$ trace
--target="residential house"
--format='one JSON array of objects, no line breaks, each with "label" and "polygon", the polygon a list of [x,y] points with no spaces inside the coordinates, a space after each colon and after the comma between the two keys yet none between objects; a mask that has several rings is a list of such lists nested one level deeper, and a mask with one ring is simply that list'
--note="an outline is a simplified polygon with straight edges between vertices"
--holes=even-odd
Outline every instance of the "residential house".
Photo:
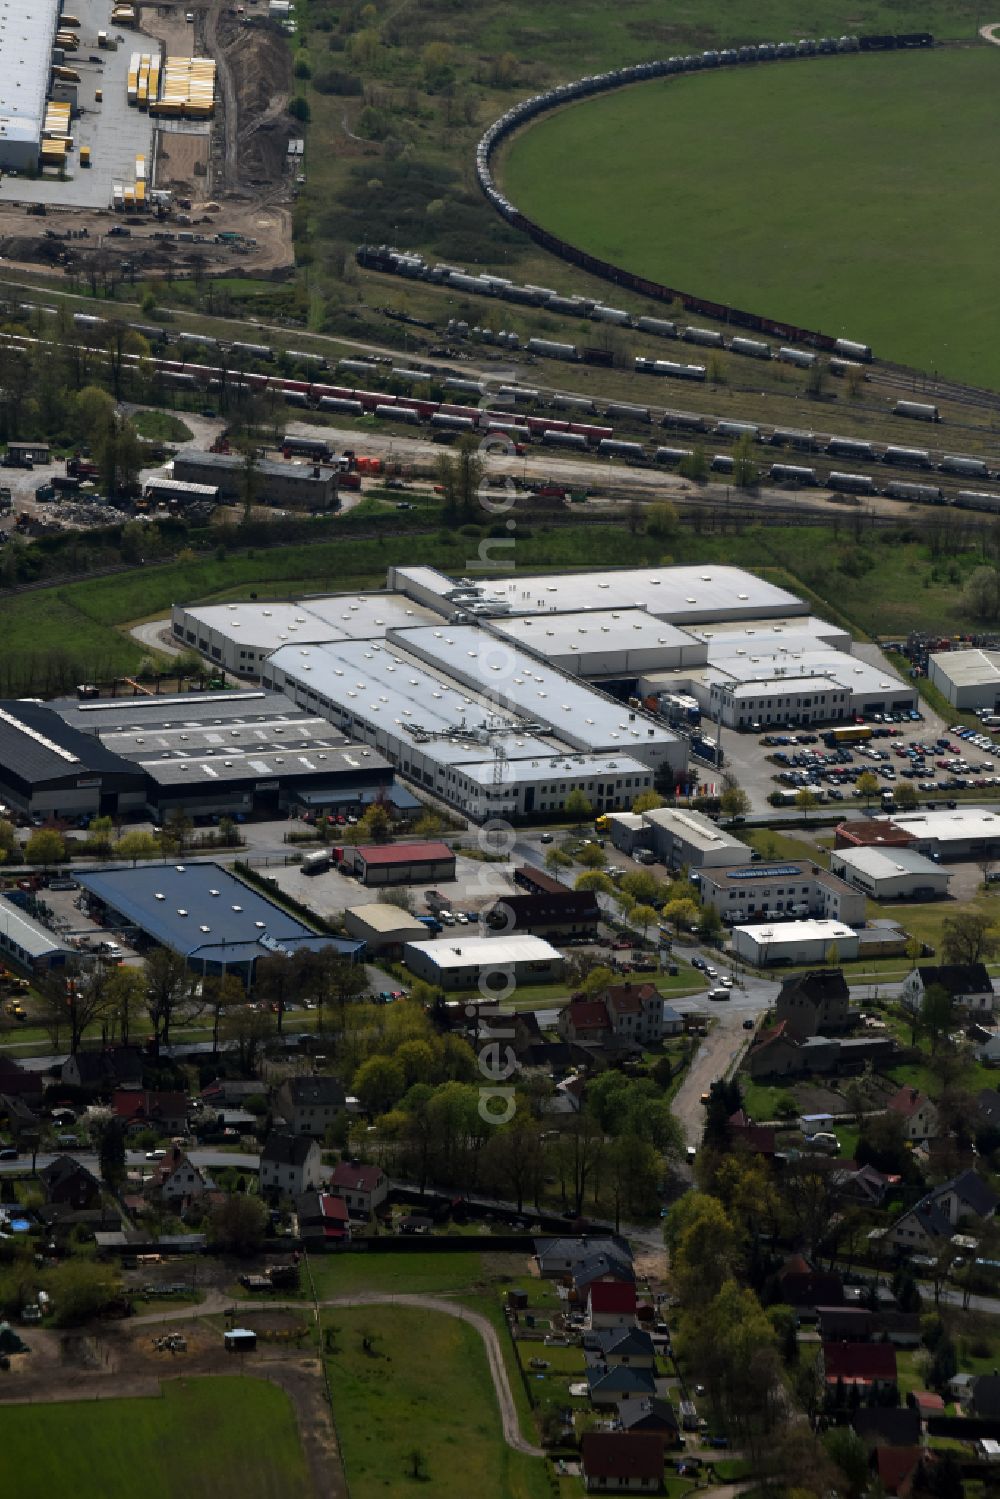
[{"label": "residential house", "polygon": [[[41,1118],[28,1103],[26,1096],[0,1094],[0,1117],[5,1117],[8,1129],[16,1146],[28,1145],[39,1139],[43,1127]],[[37,1106],[38,1100],[33,1100]]]},{"label": "residential house", "polygon": [[781,1301],[803,1312],[815,1311],[821,1307],[826,1309],[843,1305],[844,1301],[843,1282],[838,1271],[817,1271],[803,1255],[797,1253],[787,1259],[778,1274],[777,1281]]},{"label": "residential house", "polygon": [[758,1125],[740,1108],[728,1119],[731,1148],[735,1153],[741,1151],[759,1155],[770,1160],[776,1155],[776,1135],[773,1128]]},{"label": "residential house", "polygon": [[179,1147],[174,1146],[167,1153],[166,1157],[158,1163],[150,1183],[150,1189],[165,1201],[182,1204],[201,1198],[216,1188],[210,1177],[191,1161]]},{"label": "residential house", "polygon": [[536,1015],[531,1011],[509,1014],[500,1011],[499,1007],[479,1006],[468,1030],[477,1050],[493,1042],[512,1051],[519,1060],[523,1060],[532,1048],[546,1045]]},{"label": "residential house", "polygon": [[157,1092],[141,1089],[117,1088],[111,1098],[111,1110],[123,1123],[127,1133],[137,1133],[146,1128],[165,1135],[182,1135],[187,1131],[188,1105],[186,1096],[180,1092]]},{"label": "residential house", "polygon": [[637,1301],[635,1284],[617,1280],[611,1281],[599,1280],[591,1284],[587,1293],[587,1312],[586,1325],[588,1329],[617,1328],[627,1328],[635,1326]]},{"label": "residential house", "polygon": [[882,1343],[829,1342],[821,1344],[821,1356],[823,1376],[828,1389],[842,1384],[846,1388],[856,1387],[863,1392],[887,1393],[895,1389],[897,1381],[896,1351],[891,1345]]},{"label": "residential house", "polygon": [[883,1446],[905,1448],[919,1444],[921,1437],[921,1425],[919,1414],[913,1409],[905,1406],[895,1407],[869,1407],[861,1406],[852,1413],[850,1425],[871,1452]]},{"label": "residential house", "polygon": [[587,1330],[583,1336],[583,1347],[586,1363],[591,1364],[601,1364],[655,1370],[656,1358],[653,1342],[649,1333],[637,1327],[605,1327]]},{"label": "residential house", "polygon": [[668,1003],[662,1002],[662,1032],[664,1036],[671,1036],[683,1034],[685,1030],[685,1016]]},{"label": "residential house", "polygon": [[956,1011],[970,1017],[987,1017],[993,1013],[994,991],[986,966],[980,962],[966,964],[916,967],[905,979],[902,988],[903,1003],[912,1010],[918,1011],[928,988],[935,987],[943,988],[949,995]]},{"label": "residential house", "polygon": [[785,1023],[786,1034],[800,1041],[821,1034],[827,1035],[848,1030],[852,1024],[849,989],[841,969],[823,969],[810,971],[790,977],[783,982],[776,1001],[776,1020]]},{"label": "residential house", "polygon": [[994,1418],[1000,1417],[1000,1374],[978,1374],[972,1381],[968,1406],[968,1413],[979,1417]]},{"label": "residential house", "polygon": [[917,1471],[924,1452],[920,1446],[900,1447],[880,1447],[875,1448],[874,1459],[877,1476],[881,1491],[891,1499],[910,1499]]},{"label": "residential house", "polygon": [[667,1446],[677,1445],[680,1432],[678,1419],[670,1400],[655,1396],[627,1396],[619,1402],[618,1414],[623,1430],[639,1432],[647,1431],[661,1433]]},{"label": "residential house", "polygon": [[386,1200],[388,1193],[388,1181],[383,1171],[377,1166],[345,1161],[340,1161],[329,1178],[329,1190],[337,1197],[343,1199],[349,1212],[365,1218],[371,1217]]},{"label": "residential house", "polygon": [[916,1251],[936,1253],[941,1246],[951,1240],[962,1223],[991,1219],[1000,1205],[1000,1200],[984,1180],[973,1170],[969,1169],[932,1190],[898,1218],[887,1233],[887,1242],[900,1248]]},{"label": "residential house", "polygon": [[557,938],[561,936],[587,937],[596,935],[600,912],[596,893],[574,890],[542,871],[526,866],[514,871],[514,880],[521,888],[521,892],[499,896],[494,905],[484,913],[487,924],[492,928],[506,933],[517,932]]},{"label": "residential house", "polygon": [[906,1312],[892,1308],[879,1309],[876,1317],[875,1336],[886,1339],[895,1346],[901,1348],[918,1348],[922,1340],[919,1312]]},{"label": "residential house", "polygon": [[78,1161],[67,1155],[58,1155],[39,1172],[47,1202],[79,1210],[96,1208],[101,1199],[101,1182]]},{"label": "residential house", "polygon": [[759,1033],[746,1058],[745,1068],[753,1078],[817,1075],[860,1072],[868,1061],[889,1065],[899,1048],[893,1036],[865,1035],[857,1037],[840,1037],[821,1035],[799,1038],[790,1033],[786,1019]]},{"label": "residential house", "polygon": [[541,1278],[565,1280],[572,1272],[601,1254],[617,1257],[631,1270],[632,1260],[631,1251],[624,1240],[608,1236],[599,1238],[575,1237],[551,1238],[538,1238],[534,1240],[535,1258]]},{"label": "residential house", "polygon": [[623,984],[609,987],[603,994],[614,1035],[618,1041],[643,1046],[660,1042],[663,1036],[663,1000],[653,984]]},{"label": "residential house", "polygon": [[584,1434],[581,1441],[581,1471],[585,1489],[589,1492],[643,1493],[656,1494],[662,1491],[664,1463],[663,1442],[659,1434],[648,1432],[601,1432],[591,1431]]},{"label": "residential house", "polygon": [[220,1111],[227,1108],[243,1108],[250,1098],[264,1096],[267,1090],[264,1083],[257,1079],[233,1079],[224,1077],[216,1079],[201,1091],[201,1099],[205,1106],[211,1109]]},{"label": "residential house", "polygon": [[907,1403],[912,1405],[917,1411],[922,1422],[926,1422],[930,1417],[943,1415],[945,1411],[945,1403],[943,1397],[936,1392],[924,1390],[913,1390],[907,1397]]},{"label": "residential house", "polygon": [[870,1340],[876,1327],[876,1313],[868,1308],[846,1304],[841,1306],[816,1306],[817,1328],[821,1342],[845,1341],[854,1342]]},{"label": "residential house", "polygon": [[294,1220],[295,1230],[308,1248],[314,1249],[338,1246],[349,1242],[351,1235],[350,1217],[346,1203],[343,1198],[324,1192],[309,1191],[296,1198]]},{"label": "residential house", "polygon": [[560,1011],[557,1021],[557,1029],[564,1040],[575,1042],[587,1042],[598,1045],[606,1045],[612,1033],[612,1027],[606,1004],[601,1000],[574,998]]},{"label": "residential house", "polygon": [[322,1139],[328,1127],[336,1121],[346,1108],[346,1092],[339,1080],[332,1075],[294,1075],[285,1079],[276,1091],[274,1102],[274,1113],[283,1120],[289,1133]]},{"label": "residential house", "polygon": [[881,1206],[889,1191],[899,1185],[901,1178],[897,1175],[886,1175],[868,1163],[857,1169],[847,1168],[833,1172],[832,1181],[844,1197],[866,1205]]},{"label": "residential house", "polygon": [[0,1054],[0,1095],[10,1097],[41,1098],[44,1091],[46,1080],[42,1073],[25,1068],[13,1058],[6,1054]]},{"label": "residential house", "polygon": [[634,1368],[623,1365],[612,1365],[596,1363],[587,1365],[586,1372],[589,1399],[594,1406],[617,1406],[623,1398],[642,1396],[653,1397],[656,1392],[654,1371],[644,1368]]},{"label": "residential house", "polygon": [[938,1112],[935,1104],[918,1090],[905,1084],[888,1100],[887,1111],[897,1116],[902,1122],[905,1137],[912,1141],[921,1141],[936,1138],[940,1132]]},{"label": "residential house", "polygon": [[616,1252],[601,1252],[574,1268],[569,1277],[570,1299],[580,1304],[585,1304],[591,1287],[600,1283],[616,1283],[634,1286],[635,1276],[631,1259],[625,1259]]},{"label": "residential house", "polygon": [[260,1190],[270,1197],[285,1197],[298,1198],[310,1190],[317,1190],[323,1185],[324,1173],[319,1145],[304,1134],[299,1135],[273,1130],[268,1137],[260,1157]]},{"label": "residential house", "polygon": [[96,1090],[121,1086],[141,1087],[143,1070],[143,1058],[138,1048],[126,1046],[113,1046],[97,1051],[80,1050],[70,1056],[62,1066],[60,1076],[63,1083],[75,1087]]},{"label": "residential house", "polygon": [[949,1379],[947,1387],[949,1395],[953,1401],[964,1404],[971,1399],[972,1389],[976,1376],[969,1373],[961,1372]]}]

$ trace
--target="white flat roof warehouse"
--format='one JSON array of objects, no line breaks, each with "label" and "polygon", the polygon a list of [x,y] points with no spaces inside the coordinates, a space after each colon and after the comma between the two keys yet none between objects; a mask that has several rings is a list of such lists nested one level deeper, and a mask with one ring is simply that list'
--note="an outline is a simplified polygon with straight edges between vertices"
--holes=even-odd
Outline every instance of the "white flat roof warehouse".
[{"label": "white flat roof warehouse", "polygon": [[657,617],[679,623],[701,620],[808,613],[808,606],[784,590],[736,567],[704,566],[614,570],[523,577],[520,573],[512,579],[487,581],[483,584],[486,597],[509,602],[511,612],[522,614],[636,607]]},{"label": "white flat roof warehouse", "polygon": [[734,933],[741,932],[762,948],[780,944],[823,940],[830,942],[855,938],[857,934],[851,927],[832,919],[806,919],[794,921],[776,921],[759,925],[742,925],[733,928]]},{"label": "white flat roof warehouse", "polygon": [[413,950],[430,956],[436,966],[444,970],[451,968],[466,968],[472,965],[499,967],[521,963],[550,962],[561,958],[561,953],[547,941],[537,936],[456,937],[453,931],[446,937],[436,940],[407,943],[403,953]]},{"label": "white flat roof warehouse", "polygon": [[970,807],[966,808],[931,810],[917,814],[894,814],[891,821],[918,839],[933,839],[940,843],[982,840],[995,840],[1000,838],[1000,816],[980,808]]}]

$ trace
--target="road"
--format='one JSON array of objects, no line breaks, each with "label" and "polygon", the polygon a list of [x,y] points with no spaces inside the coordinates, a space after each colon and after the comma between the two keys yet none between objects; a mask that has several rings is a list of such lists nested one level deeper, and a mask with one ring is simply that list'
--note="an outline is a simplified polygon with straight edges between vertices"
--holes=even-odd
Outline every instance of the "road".
[{"label": "road", "polygon": [[[257,1171],[259,1167],[259,1154],[254,1153],[195,1148],[185,1152],[192,1163],[207,1169],[232,1167],[247,1171]],[[41,1171],[60,1156],[69,1155],[96,1176],[99,1172],[99,1161],[96,1153],[88,1151],[65,1151],[53,1153],[40,1153],[36,1159],[36,1170]],[[31,1163],[30,1153],[22,1153],[17,1160],[0,1162],[0,1175],[9,1175],[23,1172]],[[148,1168],[152,1170],[156,1163],[149,1160],[145,1151],[126,1151],[126,1164],[129,1169]]]}]

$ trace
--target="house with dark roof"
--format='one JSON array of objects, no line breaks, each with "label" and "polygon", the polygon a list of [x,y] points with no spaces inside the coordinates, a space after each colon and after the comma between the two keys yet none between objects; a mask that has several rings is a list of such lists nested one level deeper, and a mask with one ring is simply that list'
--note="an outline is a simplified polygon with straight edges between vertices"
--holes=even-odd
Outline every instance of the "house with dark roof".
[{"label": "house with dark roof", "polygon": [[831,1342],[822,1344],[820,1359],[823,1378],[828,1388],[834,1386],[857,1387],[863,1392],[888,1393],[896,1387],[897,1379],[896,1351],[891,1345],[880,1343]]},{"label": "house with dark roof", "polygon": [[921,1425],[919,1415],[914,1409],[905,1406],[895,1407],[860,1407],[852,1413],[850,1425],[870,1451],[881,1446],[905,1448],[919,1444],[921,1437]]},{"label": "house with dark roof", "polygon": [[967,1409],[968,1414],[988,1418],[1000,1418],[1000,1374],[977,1374],[972,1381]]},{"label": "house with dark roof", "polygon": [[330,1074],[294,1075],[285,1079],[277,1089],[274,1100],[274,1112],[282,1120],[287,1131],[293,1134],[322,1139],[328,1127],[336,1121],[346,1108],[346,1092],[339,1079]]},{"label": "house with dark roof", "polygon": [[841,1033],[849,1029],[852,1022],[849,1008],[850,996],[846,979],[841,969],[823,969],[805,972],[785,979],[777,997],[775,1008],[777,1021],[785,1023],[786,1034],[800,1041],[820,1034],[827,1035]]},{"label": "house with dark roof", "polygon": [[79,1210],[96,1208],[101,1202],[101,1182],[78,1161],[68,1155],[58,1155],[39,1174],[47,1202]]},{"label": "house with dark roof", "polygon": [[340,1246],[350,1241],[351,1235],[350,1215],[344,1200],[329,1193],[309,1191],[296,1198],[294,1214],[294,1230],[311,1250]]},{"label": "house with dark roof", "polygon": [[570,1299],[585,1304],[591,1287],[599,1283],[618,1283],[634,1286],[635,1278],[634,1268],[630,1259],[625,1259],[615,1252],[600,1252],[573,1269],[569,1277]]},{"label": "house with dark roof", "polygon": [[[5,1118],[8,1130],[16,1146],[26,1145],[40,1138],[42,1127],[40,1115],[29,1104],[25,1096],[10,1096],[0,1092],[0,1117]],[[33,1098],[36,1107],[40,1107],[41,1099]]]},{"label": "house with dark roof", "polygon": [[617,1405],[622,1398],[638,1396],[652,1396],[656,1394],[655,1376],[651,1369],[610,1364],[595,1363],[586,1365],[586,1377],[591,1404],[602,1406]]},{"label": "house with dark roof", "polygon": [[300,1198],[306,1192],[321,1189],[325,1175],[319,1146],[316,1141],[304,1135],[295,1135],[282,1131],[272,1131],[266,1141],[260,1157],[260,1190],[271,1199],[282,1197]]},{"label": "house with dark roof", "polygon": [[68,1085],[96,1091],[123,1086],[141,1087],[143,1070],[143,1058],[138,1048],[126,1046],[113,1046],[97,1050],[80,1050],[68,1057],[60,1072],[61,1081]]},{"label": "house with dark roof", "polygon": [[889,1100],[886,1106],[888,1112],[901,1120],[905,1137],[912,1141],[921,1141],[935,1138],[941,1133],[938,1112],[934,1103],[917,1089],[904,1084]]},{"label": "house with dark roof", "polygon": [[656,1494],[662,1491],[664,1462],[663,1442],[659,1434],[647,1432],[606,1432],[588,1431],[581,1438],[581,1471],[585,1489],[589,1492],[643,1493]]},{"label": "house with dark roof", "polygon": [[873,1206],[881,1206],[889,1191],[898,1186],[900,1182],[899,1175],[886,1175],[868,1163],[858,1168],[847,1167],[832,1173],[832,1181],[842,1195],[850,1200]]},{"label": "house with dark roof", "polygon": [[969,1169],[933,1189],[897,1219],[888,1232],[887,1243],[912,1251],[934,1252],[953,1238],[962,1223],[990,1220],[994,1217],[1000,1202],[993,1190],[976,1171]]},{"label": "house with dark roof", "polygon": [[798,1309],[800,1313],[813,1312],[820,1307],[829,1308],[841,1306],[844,1302],[843,1282],[839,1272],[816,1270],[802,1254],[794,1254],[787,1259],[778,1274],[777,1281],[781,1301]]},{"label": "house with dark roof", "polygon": [[388,1193],[388,1180],[381,1168],[375,1165],[341,1161],[334,1168],[328,1183],[330,1192],[344,1201],[349,1212],[365,1218],[370,1217],[386,1200]]},{"label": "house with dark roof", "polygon": [[985,964],[978,963],[934,966],[920,965],[907,976],[902,987],[903,1003],[912,1010],[918,1011],[928,989],[932,987],[941,988],[947,992],[956,1011],[968,1017],[985,1018],[993,1013],[994,993],[992,982]]},{"label": "house with dark roof", "polygon": [[41,1073],[25,1068],[11,1056],[0,1052],[0,1095],[10,1097],[41,1098],[45,1087],[45,1078]]},{"label": "house with dark roof", "polygon": [[569,936],[584,937],[596,935],[600,909],[595,892],[574,890],[539,870],[526,867],[514,870],[514,882],[522,888],[518,893],[501,895],[484,914],[487,924],[497,930],[547,936]]},{"label": "house with dark roof", "polygon": [[628,1396],[619,1401],[618,1414],[623,1430],[639,1432],[658,1432],[663,1436],[665,1445],[672,1446],[677,1445],[679,1434],[679,1424],[676,1412],[668,1399],[655,1396]]},{"label": "house with dark roof", "polygon": [[534,1256],[541,1278],[565,1280],[575,1270],[602,1254],[618,1259],[631,1272],[632,1260],[631,1250],[625,1241],[611,1236],[597,1238],[585,1237],[536,1238],[534,1242]]},{"label": "house with dark roof", "polygon": [[605,1327],[588,1329],[583,1336],[583,1349],[587,1364],[620,1365],[628,1367],[655,1370],[656,1358],[653,1342],[649,1333],[637,1327]]},{"label": "house with dark roof", "polygon": [[201,1168],[194,1164],[180,1147],[174,1146],[168,1150],[165,1158],[157,1164],[149,1185],[150,1192],[168,1202],[185,1205],[203,1198],[216,1189],[213,1181]]},{"label": "house with dark roof", "polygon": [[614,1034],[618,1041],[643,1046],[660,1042],[663,1036],[663,1001],[655,985],[647,984],[616,984],[605,990],[603,996]]},{"label": "house with dark roof", "polygon": [[637,1301],[635,1284],[627,1282],[598,1280],[591,1284],[587,1293],[587,1314],[586,1325],[588,1329],[627,1328],[635,1325]]},{"label": "house with dark roof", "polygon": [[734,1152],[742,1151],[771,1159],[776,1155],[776,1132],[772,1127],[756,1125],[743,1109],[739,1109],[728,1119],[731,1148]]}]

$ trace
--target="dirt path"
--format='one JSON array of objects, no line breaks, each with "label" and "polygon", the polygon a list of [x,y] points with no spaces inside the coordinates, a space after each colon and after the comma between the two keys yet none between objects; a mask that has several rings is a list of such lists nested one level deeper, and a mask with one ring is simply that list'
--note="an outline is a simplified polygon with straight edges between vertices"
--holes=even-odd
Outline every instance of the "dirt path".
[{"label": "dirt path", "polygon": [[979,35],[987,42],[991,44],[1000,46],[1000,23],[990,23],[979,28]]},{"label": "dirt path", "polygon": [[700,1142],[704,1124],[704,1108],[701,1102],[702,1095],[708,1092],[712,1083],[727,1073],[735,1058],[750,1040],[750,1034],[742,1029],[743,1011],[721,1013],[707,1036],[700,1044],[693,1060],[673,1100],[672,1111],[682,1125],[688,1144],[697,1146]]},{"label": "dirt path", "polygon": [[223,150],[220,186],[227,191],[239,189],[237,145],[238,135],[238,116],[236,91],[226,52],[219,40],[218,29],[219,18],[222,10],[222,0],[213,0],[205,16],[204,29],[206,52],[216,60],[219,85],[223,103]]}]

